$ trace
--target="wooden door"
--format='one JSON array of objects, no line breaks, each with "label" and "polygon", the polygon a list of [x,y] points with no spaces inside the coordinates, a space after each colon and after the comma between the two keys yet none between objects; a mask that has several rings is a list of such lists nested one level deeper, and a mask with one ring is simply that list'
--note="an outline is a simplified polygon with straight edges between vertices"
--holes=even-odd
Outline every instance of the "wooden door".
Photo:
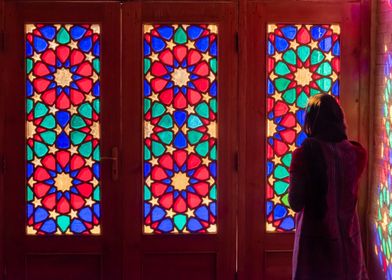
[{"label": "wooden door", "polygon": [[[124,266],[126,279],[235,279],[236,228],[235,223],[237,190],[235,165],[236,139],[236,94],[237,82],[235,32],[236,13],[234,4],[224,3],[177,3],[144,2],[125,4],[123,12],[123,83],[122,138],[124,158],[122,163],[124,208]],[[159,147],[165,150],[159,153]],[[170,124],[165,126],[164,120]]]},{"label": "wooden door", "polygon": [[8,67],[6,72],[4,101],[5,115],[4,159],[6,164],[4,176],[4,196],[5,264],[4,279],[121,279],[121,214],[118,202],[120,195],[116,178],[116,149],[119,145],[120,69],[120,5],[115,3],[7,3],[4,53]]},{"label": "wooden door", "polygon": [[356,140],[366,139],[366,131],[362,131],[361,118],[358,117],[362,111],[361,96],[366,90],[360,91],[360,7],[359,3],[347,3],[285,2],[273,3],[249,2],[245,8],[247,16],[243,22],[246,32],[241,49],[240,79],[243,91],[241,95],[241,117],[240,126],[244,132],[240,134],[240,185],[246,191],[240,192],[239,237],[239,275],[245,279],[289,279],[291,275],[291,262],[294,232],[294,212],[289,208],[287,199],[288,173],[291,152],[298,146],[304,137],[300,126],[306,104],[307,96],[321,92],[326,92],[338,96],[345,111],[349,137]]}]

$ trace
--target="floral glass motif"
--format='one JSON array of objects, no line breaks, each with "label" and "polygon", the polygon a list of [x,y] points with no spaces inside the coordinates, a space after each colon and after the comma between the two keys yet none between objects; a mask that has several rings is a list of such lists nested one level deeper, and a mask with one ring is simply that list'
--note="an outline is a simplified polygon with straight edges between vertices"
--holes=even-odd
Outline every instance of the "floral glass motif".
[{"label": "floral glass motif", "polygon": [[382,121],[380,135],[382,140],[380,144],[380,167],[378,173],[379,180],[378,184],[376,200],[376,217],[374,225],[374,231],[375,240],[374,249],[380,265],[385,274],[385,279],[392,279],[392,208],[391,198],[392,196],[392,134],[391,130],[392,112],[392,52],[389,51],[385,45],[384,76],[384,90],[382,98],[382,113],[381,111]]},{"label": "floral glass motif", "polygon": [[100,234],[100,188],[99,184],[100,170],[100,80],[100,26],[96,24],[25,24],[26,84],[26,152],[27,162],[26,166],[27,226],[26,230],[28,235]]},{"label": "floral glass motif", "polygon": [[319,93],[329,93],[339,98],[340,48],[340,26],[335,24],[314,25],[296,24],[268,24],[267,59],[267,132],[266,154],[267,158],[266,176],[266,230],[270,232],[286,232],[294,230],[295,226],[294,219],[294,213],[289,207],[288,199],[289,169],[292,153],[303,141],[306,137],[303,128],[305,110],[309,96]]},{"label": "floral glass motif", "polygon": [[216,233],[217,197],[216,183],[217,175],[217,26],[201,24],[191,25],[182,24],[162,25],[145,24],[144,29],[144,219],[144,233],[149,234],[171,233],[175,234],[204,233]]}]

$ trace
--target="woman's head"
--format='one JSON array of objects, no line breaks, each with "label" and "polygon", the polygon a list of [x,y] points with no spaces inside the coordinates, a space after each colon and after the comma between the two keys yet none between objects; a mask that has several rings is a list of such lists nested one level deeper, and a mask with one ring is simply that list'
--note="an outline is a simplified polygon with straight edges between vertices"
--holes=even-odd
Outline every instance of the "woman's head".
[{"label": "woman's head", "polygon": [[308,137],[314,137],[331,142],[339,142],[347,138],[345,120],[343,111],[337,101],[333,96],[326,94],[318,94],[309,98],[309,99],[306,111],[305,122],[305,132]]}]

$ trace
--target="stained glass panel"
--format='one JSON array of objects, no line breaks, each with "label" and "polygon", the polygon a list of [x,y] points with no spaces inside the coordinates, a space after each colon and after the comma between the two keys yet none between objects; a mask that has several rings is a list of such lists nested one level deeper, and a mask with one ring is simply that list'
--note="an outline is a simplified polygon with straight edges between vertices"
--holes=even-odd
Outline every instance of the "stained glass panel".
[{"label": "stained glass panel", "polygon": [[26,83],[26,165],[27,235],[100,234],[100,146],[100,26],[96,24],[25,24]]},{"label": "stained glass panel", "polygon": [[391,130],[392,110],[392,52],[387,50],[385,46],[384,77],[384,91],[382,97],[382,110],[381,114],[382,118],[381,131],[381,137],[382,141],[379,146],[380,148],[380,165],[381,167],[377,173],[379,179],[376,200],[376,219],[374,225],[374,230],[375,242],[374,247],[375,253],[385,274],[385,279],[392,279],[392,233],[391,229],[392,221],[392,214],[391,209],[392,205],[391,201],[392,193],[392,134]]},{"label": "stained glass panel", "polygon": [[267,178],[266,191],[266,231],[286,232],[294,230],[294,212],[289,208],[288,199],[289,174],[288,170],[290,165],[292,152],[300,145],[306,136],[303,129],[305,110],[309,96],[321,93],[329,93],[339,98],[340,48],[340,26],[335,24],[313,25],[298,24],[294,25],[288,24],[268,24],[267,59],[267,139],[266,152],[267,160],[266,174]]},{"label": "stained glass panel", "polygon": [[144,219],[144,233],[149,234],[172,233],[176,234],[203,233],[216,233],[217,163],[217,25],[192,24],[154,25],[145,24],[144,29]]}]

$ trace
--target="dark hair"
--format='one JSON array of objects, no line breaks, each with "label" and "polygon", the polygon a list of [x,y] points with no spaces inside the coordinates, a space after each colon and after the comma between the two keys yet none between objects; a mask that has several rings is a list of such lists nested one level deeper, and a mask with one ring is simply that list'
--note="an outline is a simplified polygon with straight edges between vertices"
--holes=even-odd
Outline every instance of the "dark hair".
[{"label": "dark hair", "polygon": [[309,98],[309,99],[306,111],[304,130],[308,137],[314,137],[329,142],[339,142],[347,138],[345,120],[343,111],[337,101],[333,96],[326,94],[318,94]]},{"label": "dark hair", "polygon": [[328,185],[327,168],[326,163],[320,143],[314,138],[308,138],[303,142],[302,146],[304,150],[305,158],[305,165],[309,173],[309,181],[305,187],[306,191],[305,200],[305,207],[307,214],[315,218],[320,219],[324,219],[327,209],[327,197]]},{"label": "dark hair", "polygon": [[333,96],[326,94],[318,94],[309,98],[305,119],[305,132],[309,138],[305,140],[302,146],[304,150],[307,168],[309,172],[310,181],[307,187],[305,202],[305,206],[307,214],[315,218],[320,219],[324,219],[327,209],[327,198],[328,184],[327,167],[321,146],[317,139],[329,142],[339,142],[347,138],[346,131],[346,127],[343,110]]}]

